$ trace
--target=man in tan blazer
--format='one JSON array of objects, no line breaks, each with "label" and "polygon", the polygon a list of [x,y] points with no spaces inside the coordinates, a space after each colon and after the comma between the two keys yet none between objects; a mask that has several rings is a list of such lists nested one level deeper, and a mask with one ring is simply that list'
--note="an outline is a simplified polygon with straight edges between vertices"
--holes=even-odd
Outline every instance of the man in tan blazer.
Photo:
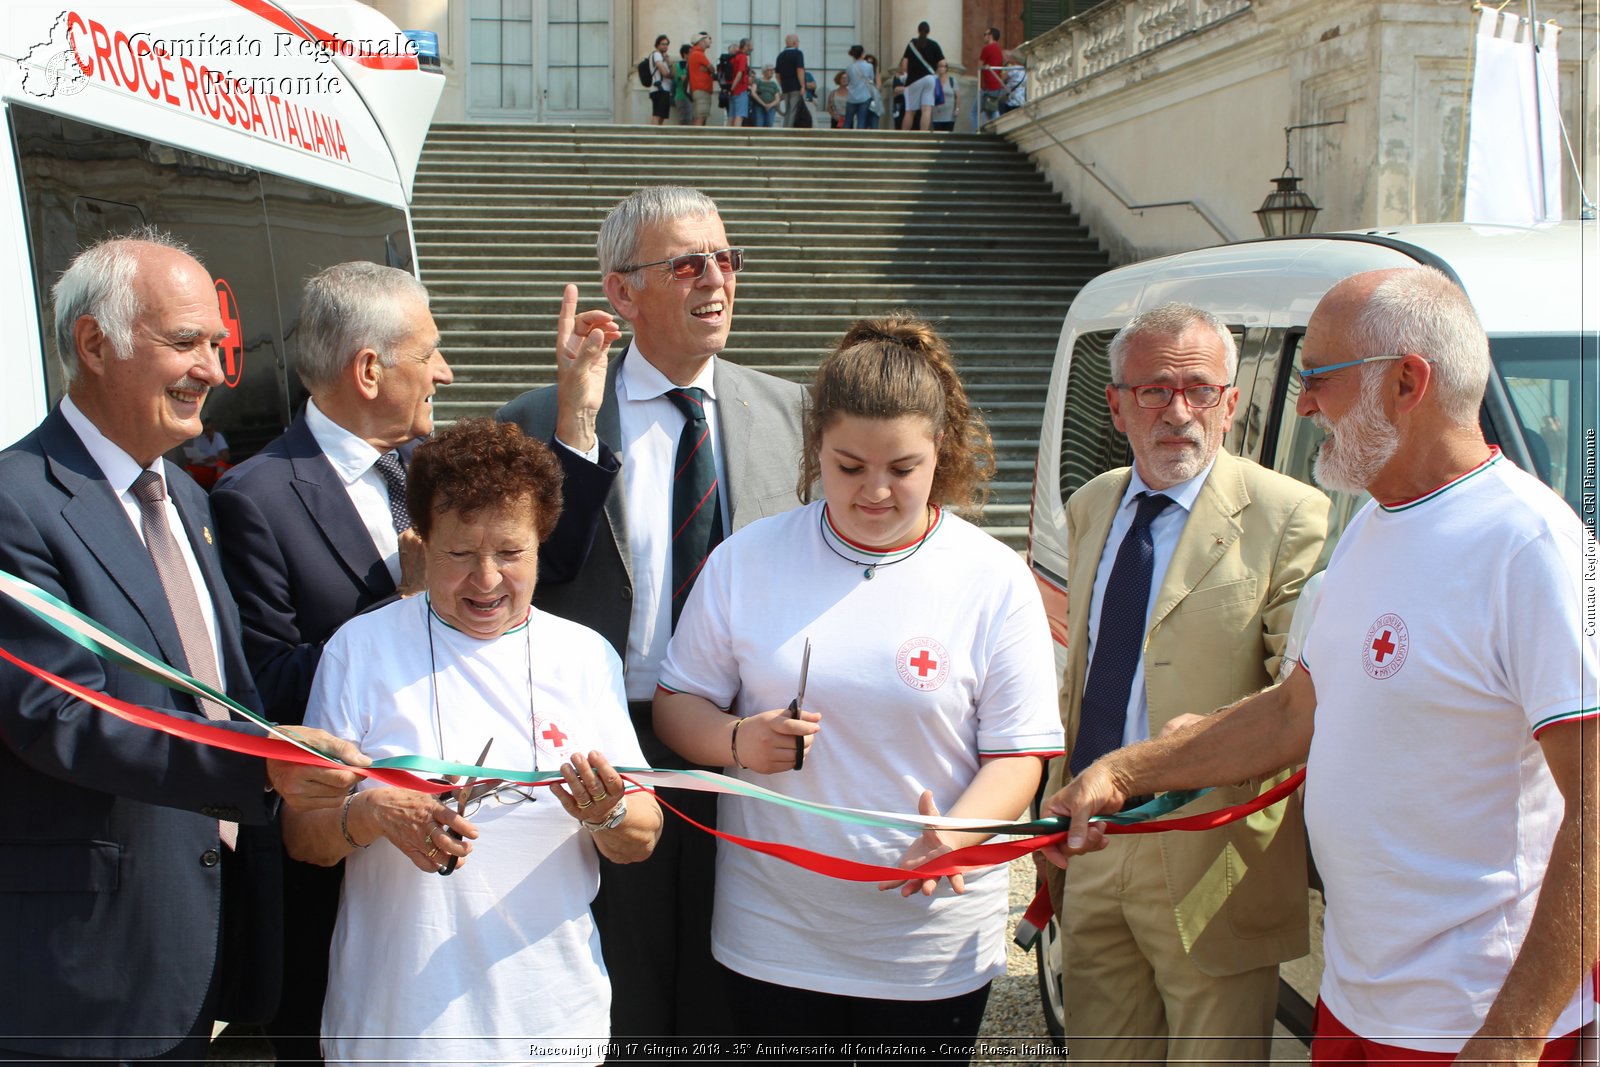
[{"label": "man in tan blazer", "polygon": [[[1112,341],[1108,401],[1115,426],[1128,436],[1136,464],[1100,475],[1073,494],[1068,504],[1071,616],[1061,711],[1069,750],[1052,766],[1051,792],[1104,752],[1158,733],[1186,712],[1225,706],[1276,681],[1297,596],[1319,557],[1327,533],[1328,501],[1319,491],[1219,449],[1237,404],[1235,344],[1223,324],[1199,308],[1170,303],[1137,317]],[[1052,891],[1062,928],[1066,1024],[1075,1062],[1208,1062],[1268,1060],[1277,986],[1277,964],[1307,952],[1305,844],[1298,799],[1291,800],[1220,830],[1125,836],[1100,853],[1074,857],[1064,873],[1052,870]],[[1243,802],[1264,784],[1253,781],[1213,792],[1182,811],[1192,813]]]}]

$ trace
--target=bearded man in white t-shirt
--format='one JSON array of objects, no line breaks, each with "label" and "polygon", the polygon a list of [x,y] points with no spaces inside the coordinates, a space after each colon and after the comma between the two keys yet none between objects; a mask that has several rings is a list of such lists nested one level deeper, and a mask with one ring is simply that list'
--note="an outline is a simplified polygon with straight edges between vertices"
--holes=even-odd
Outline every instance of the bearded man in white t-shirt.
[{"label": "bearded man in white t-shirt", "polygon": [[1324,487],[1372,494],[1336,546],[1298,669],[1286,681],[1171,735],[1110,753],[1047,801],[1047,814],[1075,818],[1066,843],[1051,859],[1105,847],[1105,835],[1082,817],[1119,809],[1130,795],[1237,781],[1306,761],[1305,820],[1328,900],[1325,959],[1312,1062],[1566,1062],[1576,1059],[1576,1032],[1593,1019],[1600,885],[1600,760],[1596,638],[1584,615],[1594,538],[1563,500],[1484,441],[1477,416],[1491,368],[1486,335],[1463,291],[1437,270],[1414,268],[1369,272],[1343,280],[1324,297],[1307,325],[1298,411],[1327,431],[1314,472]]}]

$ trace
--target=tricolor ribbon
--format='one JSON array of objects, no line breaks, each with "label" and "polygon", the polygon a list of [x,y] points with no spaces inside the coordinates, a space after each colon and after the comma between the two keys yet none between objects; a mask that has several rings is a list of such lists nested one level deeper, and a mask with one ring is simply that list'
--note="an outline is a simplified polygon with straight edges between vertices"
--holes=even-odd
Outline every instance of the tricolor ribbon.
[{"label": "tricolor ribbon", "polygon": [[[946,816],[925,816],[836,806],[796,798],[714,771],[617,767],[626,779],[645,788],[665,786],[744,797],[858,825],[917,833],[933,829],[1020,836],[1022,840],[992,841],[950,852],[913,869],[895,868],[829,856],[791,845],[742,838],[711,829],[677,814],[717,837],[829,876],[853,881],[879,881],[945,877],[1006,862],[1065,839],[1065,825],[1056,817],[1012,823]],[[41,588],[0,569],[0,590],[70,639],[100,657],[173,690],[220,703],[245,720],[262,728],[268,736],[249,735],[179,713],[136,706],[59,676],[0,648],[0,657],[67,694],[125,720],[190,741],[255,756],[306,765],[344,765],[222,693],[146,653]],[[419,755],[404,755],[376,760],[369,768],[347,768],[386,784],[438,795],[455,787],[429,778],[456,776],[543,786],[562,780],[558,772],[473,766]],[[1303,771],[1248,804],[1180,819],[1150,822],[1209,791],[1169,792],[1132,811],[1094,817],[1111,833],[1209,829],[1246,816],[1289,795],[1303,777]]]}]

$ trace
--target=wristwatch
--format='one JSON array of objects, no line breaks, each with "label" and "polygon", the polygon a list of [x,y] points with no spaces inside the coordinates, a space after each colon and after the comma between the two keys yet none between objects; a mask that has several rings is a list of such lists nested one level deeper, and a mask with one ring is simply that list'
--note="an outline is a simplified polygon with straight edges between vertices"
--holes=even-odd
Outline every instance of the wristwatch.
[{"label": "wristwatch", "polygon": [[580,821],[583,828],[591,833],[595,833],[613,829],[620,825],[626,817],[627,811],[627,802],[626,797],[622,797],[609,813],[601,820],[593,822],[587,821]]}]

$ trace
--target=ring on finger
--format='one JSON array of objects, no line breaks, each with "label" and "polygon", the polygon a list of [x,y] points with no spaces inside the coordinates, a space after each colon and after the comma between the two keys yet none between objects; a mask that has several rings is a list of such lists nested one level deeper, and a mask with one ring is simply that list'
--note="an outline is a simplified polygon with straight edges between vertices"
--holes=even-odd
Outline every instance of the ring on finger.
[{"label": "ring on finger", "polygon": [[437,843],[431,843],[429,848],[425,855],[429,859],[431,860],[438,856],[440,851],[438,847]]},{"label": "ring on finger", "polygon": [[581,803],[577,803],[576,806],[580,809],[585,809],[593,805],[597,799],[591,796],[589,801]]},{"label": "ring on finger", "polygon": [[591,796],[592,801],[597,802],[601,801],[607,798],[609,794],[605,790],[603,784],[598,793],[592,793]]}]

